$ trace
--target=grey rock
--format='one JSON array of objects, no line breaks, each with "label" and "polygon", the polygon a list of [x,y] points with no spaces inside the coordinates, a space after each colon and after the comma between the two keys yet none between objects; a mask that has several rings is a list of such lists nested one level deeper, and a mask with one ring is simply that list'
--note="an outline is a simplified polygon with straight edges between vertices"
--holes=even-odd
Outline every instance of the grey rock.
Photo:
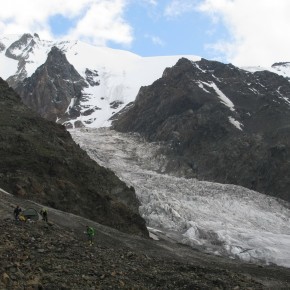
[{"label": "grey rock", "polygon": [[170,160],[165,171],[179,176],[199,178],[197,179],[240,185],[270,195],[290,201],[290,179],[288,173],[290,169],[290,83],[286,78],[268,71],[261,71],[254,73],[247,72],[232,65],[203,59],[197,62],[193,62],[183,58],[178,61],[176,65],[165,70],[162,77],[149,86],[141,88],[134,104],[113,118],[113,129],[123,132],[136,132],[145,137],[148,141],[161,142],[163,149],[161,153],[166,155]]}]

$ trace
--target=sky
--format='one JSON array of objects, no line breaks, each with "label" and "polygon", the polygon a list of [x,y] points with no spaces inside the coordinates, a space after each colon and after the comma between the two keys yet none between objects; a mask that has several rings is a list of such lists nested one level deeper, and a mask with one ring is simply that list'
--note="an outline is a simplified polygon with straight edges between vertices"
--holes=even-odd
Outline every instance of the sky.
[{"label": "sky", "polygon": [[269,66],[276,62],[290,61],[290,39],[287,34],[290,29],[290,0],[284,0],[123,0],[11,0],[1,4],[0,21],[0,34],[38,33],[41,39],[77,39],[95,45],[127,50],[142,56],[183,55],[197,55],[210,60],[216,60],[240,66]]}]

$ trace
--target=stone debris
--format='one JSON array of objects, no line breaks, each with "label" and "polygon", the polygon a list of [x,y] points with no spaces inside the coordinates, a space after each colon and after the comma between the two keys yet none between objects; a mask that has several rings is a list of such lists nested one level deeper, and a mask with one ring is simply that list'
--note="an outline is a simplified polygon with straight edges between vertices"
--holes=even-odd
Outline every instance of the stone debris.
[{"label": "stone debris", "polygon": [[1,258],[0,263],[1,274],[0,289],[27,290],[41,289],[46,290],[64,289],[68,290],[105,289],[252,289],[262,289],[260,284],[244,276],[221,269],[201,267],[175,260],[149,256],[124,248],[108,246],[97,235],[94,245],[90,247],[83,235],[77,234],[55,225],[49,228],[42,221],[31,223],[20,224],[12,220],[0,221],[0,254]]}]

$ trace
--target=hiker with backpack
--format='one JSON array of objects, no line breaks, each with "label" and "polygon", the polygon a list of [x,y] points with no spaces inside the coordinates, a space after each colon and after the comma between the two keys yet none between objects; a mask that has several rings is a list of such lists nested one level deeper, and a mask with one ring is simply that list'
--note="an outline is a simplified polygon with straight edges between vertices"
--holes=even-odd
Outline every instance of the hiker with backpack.
[{"label": "hiker with backpack", "polygon": [[46,222],[48,222],[47,211],[44,207],[40,212],[41,216],[42,216],[42,220]]},{"label": "hiker with backpack", "polygon": [[90,247],[91,246],[93,245],[93,238],[95,234],[95,231],[93,227],[87,226],[86,227],[86,232],[88,239]]},{"label": "hiker with backpack", "polygon": [[22,210],[19,206],[18,204],[14,210],[14,217],[17,222],[19,220],[19,216]]}]

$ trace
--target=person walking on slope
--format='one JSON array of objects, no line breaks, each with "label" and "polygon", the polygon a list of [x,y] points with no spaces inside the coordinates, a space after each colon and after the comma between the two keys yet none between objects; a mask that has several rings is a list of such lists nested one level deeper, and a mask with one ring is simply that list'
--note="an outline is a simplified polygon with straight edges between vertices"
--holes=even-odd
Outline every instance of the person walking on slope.
[{"label": "person walking on slope", "polygon": [[88,237],[89,245],[92,246],[93,244],[93,238],[95,234],[95,232],[94,228],[87,226],[86,227],[87,231],[86,232]]},{"label": "person walking on slope", "polygon": [[15,220],[19,221],[17,220],[19,220],[19,216],[22,210],[19,206],[18,204],[14,210],[14,214]]},{"label": "person walking on slope", "polygon": [[46,222],[48,222],[47,211],[44,207],[40,212],[40,213],[42,216],[42,220]]}]

